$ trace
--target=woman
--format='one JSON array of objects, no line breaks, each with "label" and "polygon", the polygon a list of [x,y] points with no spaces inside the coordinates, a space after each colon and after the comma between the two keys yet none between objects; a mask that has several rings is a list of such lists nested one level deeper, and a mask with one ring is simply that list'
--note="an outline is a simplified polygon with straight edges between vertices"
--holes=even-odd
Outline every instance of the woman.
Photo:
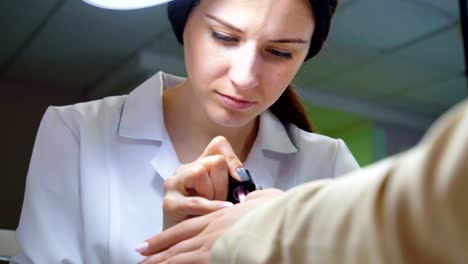
[{"label": "woman", "polygon": [[[126,96],[111,97],[96,101],[63,107],[50,107],[42,120],[35,145],[28,175],[25,198],[18,232],[18,241],[24,251],[14,260],[20,263],[38,262],[51,263],[134,263],[142,259],[134,249],[134,245],[163,230],[163,213],[167,227],[195,215],[201,215],[233,205],[225,202],[228,174],[242,181],[241,165],[249,170],[255,182],[264,187],[273,187],[285,190],[298,184],[318,178],[338,176],[359,167],[342,141],[314,134],[292,89],[290,83],[304,61],[317,53],[325,40],[336,5],[336,1],[277,0],[195,1],[177,0],[169,3],[169,14],[176,36],[184,45],[188,78],[184,79],[159,72]],[[138,251],[144,251],[145,244],[138,246]]]}]

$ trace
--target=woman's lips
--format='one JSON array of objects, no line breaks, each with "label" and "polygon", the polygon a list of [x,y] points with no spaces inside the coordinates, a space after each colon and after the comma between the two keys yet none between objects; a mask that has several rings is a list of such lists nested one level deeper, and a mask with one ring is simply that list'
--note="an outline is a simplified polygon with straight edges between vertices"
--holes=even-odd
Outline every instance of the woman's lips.
[{"label": "woman's lips", "polygon": [[230,108],[234,109],[235,110],[243,110],[248,108],[254,104],[254,102],[237,99],[233,97],[217,92],[217,93],[221,98],[224,104]]}]

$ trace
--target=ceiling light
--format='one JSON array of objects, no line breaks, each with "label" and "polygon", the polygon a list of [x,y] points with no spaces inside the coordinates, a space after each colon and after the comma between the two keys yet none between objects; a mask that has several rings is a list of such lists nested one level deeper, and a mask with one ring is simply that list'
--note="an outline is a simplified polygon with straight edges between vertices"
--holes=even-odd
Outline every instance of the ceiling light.
[{"label": "ceiling light", "polygon": [[125,10],[145,8],[148,7],[153,6],[171,1],[172,0],[82,0],[85,2],[92,5],[102,8],[120,10]]}]

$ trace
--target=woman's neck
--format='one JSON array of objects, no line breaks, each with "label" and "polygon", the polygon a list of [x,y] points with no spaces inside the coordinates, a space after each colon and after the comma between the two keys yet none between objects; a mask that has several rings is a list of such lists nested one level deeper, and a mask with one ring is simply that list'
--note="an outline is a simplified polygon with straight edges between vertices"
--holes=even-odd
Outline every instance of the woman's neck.
[{"label": "woman's neck", "polygon": [[165,90],[163,96],[164,117],[166,128],[180,162],[185,163],[192,162],[198,158],[212,139],[217,136],[224,136],[231,144],[236,154],[242,161],[246,160],[255,140],[258,129],[258,118],[242,127],[226,127],[218,125],[210,120],[199,104],[192,99],[194,98],[191,93],[191,89],[187,89],[186,82],[178,86]]}]

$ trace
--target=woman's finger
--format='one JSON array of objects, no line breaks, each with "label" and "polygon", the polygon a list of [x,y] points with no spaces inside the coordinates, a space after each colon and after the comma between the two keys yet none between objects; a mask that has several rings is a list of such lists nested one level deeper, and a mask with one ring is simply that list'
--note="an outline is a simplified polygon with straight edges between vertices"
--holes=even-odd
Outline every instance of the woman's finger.
[{"label": "woman's finger", "polygon": [[189,166],[185,166],[177,170],[173,176],[180,181],[179,187],[174,189],[184,188],[178,191],[185,195],[200,196],[212,200],[224,200],[227,198],[228,180],[229,174],[226,160],[223,156],[218,154],[201,158],[194,162]]},{"label": "woman's finger", "polygon": [[208,174],[209,170],[202,163],[198,162],[187,164],[181,166],[177,168],[173,175],[166,180],[164,184],[164,188],[166,193],[173,192],[178,192],[185,196],[200,196],[211,200],[216,198],[215,197],[214,187],[210,178]]},{"label": "woman's finger", "polygon": [[[226,200],[227,196],[228,188],[228,176],[229,178],[228,170],[228,166],[225,157],[222,155],[218,154],[199,159],[197,162],[199,162],[208,170],[207,174],[209,178],[210,185],[213,189],[214,198],[213,196],[212,199],[219,200]],[[208,188],[205,186],[201,186],[205,181],[198,180],[195,187],[196,190],[204,188]]]},{"label": "woman's finger", "polygon": [[202,154],[198,159],[205,157],[215,155],[223,155],[226,160],[228,167],[229,174],[233,176],[236,180],[240,181],[244,181],[249,179],[245,179],[245,175],[241,175],[237,172],[237,168],[242,167],[242,163],[235,153],[232,147],[226,138],[221,136],[217,136],[210,142]]},{"label": "woman's finger", "polygon": [[197,162],[197,163],[176,175],[173,176],[181,178],[183,188],[186,190],[189,195],[196,196],[200,196],[205,198],[211,200],[215,199],[215,188],[210,177],[209,172],[209,166],[207,166],[206,162]]}]

